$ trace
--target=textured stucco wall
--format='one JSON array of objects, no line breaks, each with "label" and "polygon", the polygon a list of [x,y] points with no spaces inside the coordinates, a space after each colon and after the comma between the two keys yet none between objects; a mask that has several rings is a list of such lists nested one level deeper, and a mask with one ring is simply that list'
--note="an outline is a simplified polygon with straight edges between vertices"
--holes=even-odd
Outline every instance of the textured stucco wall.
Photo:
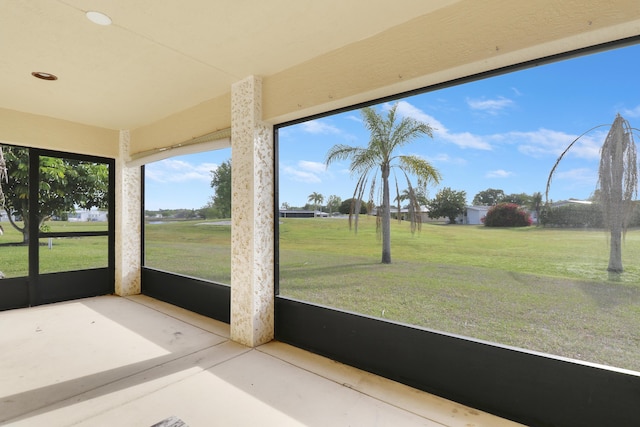
[{"label": "textured stucco wall", "polygon": [[115,196],[116,201],[115,236],[115,290],[117,295],[124,296],[139,294],[141,290],[141,258],[140,254],[141,242],[141,167],[127,167],[123,159],[127,157],[129,148],[130,136],[129,131],[121,131],[119,140],[121,154],[116,161],[116,181]]},{"label": "textured stucco wall", "polygon": [[252,347],[272,340],[274,335],[274,211],[273,134],[272,127],[261,121],[262,86],[260,78],[250,77],[232,85],[232,180],[231,323],[231,336],[233,340]]}]

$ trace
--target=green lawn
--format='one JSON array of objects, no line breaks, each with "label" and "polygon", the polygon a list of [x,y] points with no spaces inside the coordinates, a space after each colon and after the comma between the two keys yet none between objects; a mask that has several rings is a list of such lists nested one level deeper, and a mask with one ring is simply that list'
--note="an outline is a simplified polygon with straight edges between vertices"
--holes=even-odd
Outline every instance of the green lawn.
[{"label": "green lawn", "polygon": [[[608,242],[605,231],[548,229],[540,228],[494,229],[478,226],[424,224],[421,231],[412,236],[406,223],[392,223],[392,265],[380,265],[381,255],[373,218],[361,217],[358,235],[349,230],[346,218],[282,219],[280,226],[280,290],[282,295],[377,317],[509,345],[640,371],[640,230],[629,230],[623,249],[625,273],[611,277],[607,272]],[[187,275],[230,284],[230,226],[205,224],[201,221],[178,221],[146,225],[146,265]],[[81,268],[106,258],[106,245],[91,238],[76,239],[53,239],[53,249],[43,246],[40,251],[45,271]],[[11,278],[20,264],[26,273],[26,247],[0,246],[0,269]],[[91,223],[51,223],[52,231],[64,226],[66,230],[98,226]],[[6,234],[0,238],[1,243],[20,240],[18,234],[5,227]]]},{"label": "green lawn", "polygon": [[[106,267],[108,263],[108,240],[106,236],[96,237],[68,238],[52,238],[50,247],[48,239],[40,239],[40,272],[44,273]],[[0,238],[0,269],[6,277],[22,277],[28,275],[28,247],[16,245],[23,241],[22,234],[6,222],[2,222],[4,233]],[[50,231],[54,232],[73,231],[107,231],[107,223],[95,222],[75,222],[47,221],[47,225]],[[19,226],[24,226],[20,221]]]},{"label": "green lawn", "polygon": [[348,231],[346,220],[326,219],[285,219],[280,226],[280,290],[282,295],[378,317],[504,344],[640,371],[640,230],[632,230],[627,235],[623,252],[626,271],[621,275],[610,277],[606,270],[608,259],[608,243],[606,233],[598,231],[545,229],[536,227],[501,229],[471,226],[424,224],[421,232],[411,237],[407,223],[392,225],[392,265],[379,264],[381,246],[376,236],[374,219],[362,217],[358,235]]},{"label": "green lawn", "polygon": [[226,284],[230,284],[231,258],[231,227],[227,225],[215,225],[210,222],[199,220],[195,221],[171,221],[156,223],[145,224],[145,265],[151,267]]}]

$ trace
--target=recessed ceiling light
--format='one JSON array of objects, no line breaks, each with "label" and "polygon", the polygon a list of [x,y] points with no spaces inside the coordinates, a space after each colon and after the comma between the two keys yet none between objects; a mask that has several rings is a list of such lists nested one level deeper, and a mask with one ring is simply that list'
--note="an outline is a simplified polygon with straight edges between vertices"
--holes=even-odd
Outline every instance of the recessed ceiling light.
[{"label": "recessed ceiling light", "polygon": [[58,79],[58,77],[52,74],[44,72],[32,72],[31,74],[35,77],[39,79],[52,81]]},{"label": "recessed ceiling light", "polygon": [[86,12],[86,17],[91,21],[99,25],[107,26],[111,24],[112,22],[111,18],[104,14],[100,12],[94,11],[90,11]]}]

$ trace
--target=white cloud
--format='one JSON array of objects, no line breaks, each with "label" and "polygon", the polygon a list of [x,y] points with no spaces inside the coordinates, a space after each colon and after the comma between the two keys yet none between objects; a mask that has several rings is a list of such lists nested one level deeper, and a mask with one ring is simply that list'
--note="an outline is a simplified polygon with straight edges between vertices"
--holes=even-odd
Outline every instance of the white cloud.
[{"label": "white cloud", "polygon": [[316,174],[297,169],[289,166],[282,167],[283,174],[291,178],[292,180],[301,182],[312,183],[318,183],[322,181]]},{"label": "white cloud", "polygon": [[281,174],[295,181],[307,183],[317,183],[322,182],[321,175],[326,174],[326,167],[324,163],[301,160],[294,166],[285,165],[281,167]]},{"label": "white cloud", "polygon": [[468,105],[471,109],[476,110],[482,111],[493,115],[497,114],[506,108],[511,107],[514,103],[512,100],[504,97],[499,97],[495,99],[467,99],[466,101]]},{"label": "white cloud", "polygon": [[[468,132],[453,133],[448,130],[440,121],[411,104],[405,101],[399,101],[397,110],[399,114],[405,117],[410,117],[428,124],[432,127],[434,137],[446,142],[454,144],[463,149],[473,149],[489,151],[493,149],[493,144],[516,144],[521,153],[534,157],[559,156],[578,135],[543,128],[535,131],[523,132],[518,131],[489,135],[478,135]],[[607,129],[594,131],[580,137],[571,148],[567,155],[571,157],[575,157],[589,160],[600,159],[600,148],[606,136]],[[383,105],[384,110],[388,110],[392,104],[388,103]]]},{"label": "white cloud", "polygon": [[452,157],[445,153],[441,153],[434,156],[429,156],[425,157],[426,160],[433,163],[446,163],[458,165],[463,165],[467,164],[467,160],[463,158],[457,157]]},{"label": "white cloud", "polygon": [[461,148],[469,148],[481,150],[492,150],[492,146],[481,136],[475,135],[468,132],[458,133],[449,133],[446,129],[442,132],[437,132],[438,136],[444,139],[457,145]]},{"label": "white cloud", "polygon": [[640,105],[639,105],[634,108],[630,109],[625,109],[621,112],[623,117],[638,118],[640,117]]},{"label": "white cloud", "polygon": [[[511,140],[518,145],[519,152],[534,157],[539,157],[551,155],[558,157],[578,136],[562,132],[545,129],[540,129],[536,131],[526,132],[511,132],[503,136],[507,140]],[[567,154],[577,157],[587,159],[598,159],[600,155],[600,148],[605,137],[602,131],[582,136],[572,147]]]},{"label": "white cloud", "polygon": [[297,163],[300,168],[308,170],[315,173],[321,173],[326,171],[326,167],[325,163],[309,161],[301,160]]},{"label": "white cloud", "polygon": [[[469,148],[481,150],[492,150],[491,146],[483,137],[472,134],[468,132],[458,133],[452,133],[439,121],[406,101],[399,101],[397,110],[400,114],[406,117],[411,117],[417,120],[427,123],[433,129],[434,137],[437,137],[447,142],[453,143],[461,148]],[[388,109],[391,105],[387,104],[384,107]]]},{"label": "white cloud", "polygon": [[303,131],[314,134],[336,134],[341,133],[340,129],[333,126],[324,122],[317,120],[311,120],[301,124]]},{"label": "white cloud", "polygon": [[497,170],[496,170],[488,172],[485,176],[488,178],[506,178],[513,175],[513,172],[506,171],[501,169]]},{"label": "white cloud", "polygon": [[345,118],[349,120],[354,121],[358,123],[362,123],[363,121],[361,117],[356,115],[351,114],[345,117]]},{"label": "white cloud", "polygon": [[145,178],[162,183],[197,181],[211,182],[211,171],[217,169],[218,165],[213,163],[208,163],[194,164],[180,160],[170,159],[165,159],[145,166]]},{"label": "white cloud", "polygon": [[[433,117],[427,114],[418,108],[406,101],[398,101],[397,112],[401,115],[405,117],[410,117],[416,120],[427,123],[435,130],[436,128],[439,129],[443,127],[441,123]],[[382,106],[387,111],[391,108],[392,104],[387,103]]]},{"label": "white cloud", "polygon": [[554,175],[553,180],[565,180],[577,185],[591,185],[595,187],[598,178],[597,175],[597,170],[593,169],[585,168],[577,168],[572,170],[564,171],[560,171]]}]

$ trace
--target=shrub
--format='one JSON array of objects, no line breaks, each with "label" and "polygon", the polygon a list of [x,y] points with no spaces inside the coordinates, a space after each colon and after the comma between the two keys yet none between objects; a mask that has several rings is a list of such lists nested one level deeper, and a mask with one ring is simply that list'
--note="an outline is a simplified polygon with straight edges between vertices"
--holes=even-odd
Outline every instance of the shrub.
[{"label": "shrub", "polygon": [[[571,204],[559,207],[545,208],[541,214],[541,223],[546,227],[569,228],[605,228],[602,209],[600,205],[596,203],[591,204]],[[629,220],[628,227],[640,227],[640,202],[634,200],[634,205],[632,214]]]},{"label": "shrub", "polygon": [[603,223],[602,208],[597,204],[571,204],[563,206],[544,209],[541,216],[541,223],[546,227],[571,228],[603,228]]},{"label": "shrub", "polygon": [[511,203],[500,203],[489,209],[484,219],[484,225],[490,227],[515,227],[530,226],[532,223],[529,213],[522,209],[517,204]]}]

